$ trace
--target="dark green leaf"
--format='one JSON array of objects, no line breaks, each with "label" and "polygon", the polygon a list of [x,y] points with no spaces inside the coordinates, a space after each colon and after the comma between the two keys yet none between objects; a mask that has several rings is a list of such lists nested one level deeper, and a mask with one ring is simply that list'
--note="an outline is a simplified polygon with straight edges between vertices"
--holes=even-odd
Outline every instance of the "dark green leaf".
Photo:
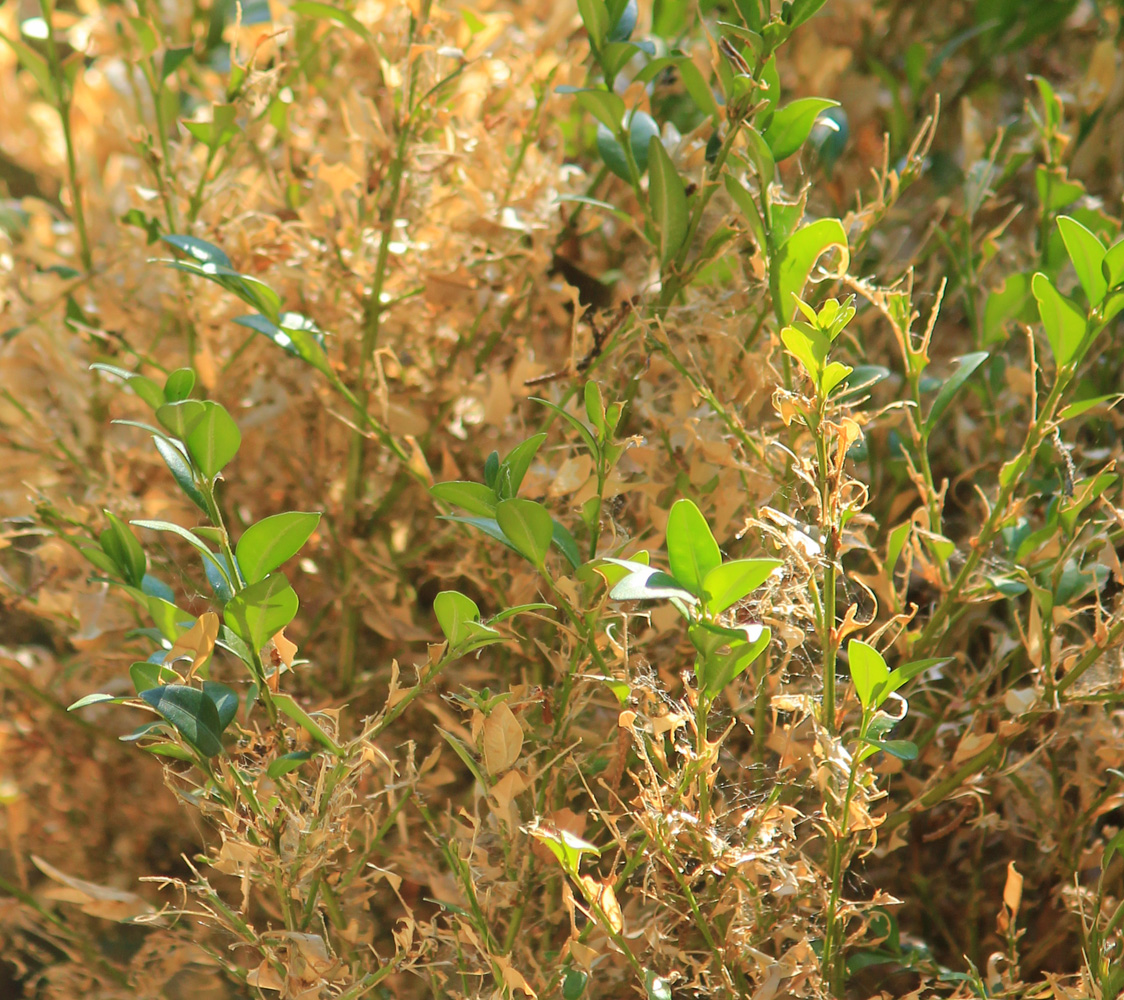
[{"label": "dark green leaf", "polygon": [[188,459],[177,446],[165,438],[154,435],[153,439],[156,447],[182,491],[203,513],[209,513],[206,499],[195,483],[191,466]]},{"label": "dark green leaf", "polygon": [[111,525],[100,533],[99,540],[103,551],[117,565],[119,575],[131,586],[140,588],[147,570],[147,559],[143,549],[131,531],[122,521],[107,510],[105,514]]},{"label": "dark green leaf", "polygon": [[212,757],[223,752],[222,735],[223,727],[214,701],[198,688],[181,685],[169,685],[142,692],[140,697],[168,722],[204,757]]}]

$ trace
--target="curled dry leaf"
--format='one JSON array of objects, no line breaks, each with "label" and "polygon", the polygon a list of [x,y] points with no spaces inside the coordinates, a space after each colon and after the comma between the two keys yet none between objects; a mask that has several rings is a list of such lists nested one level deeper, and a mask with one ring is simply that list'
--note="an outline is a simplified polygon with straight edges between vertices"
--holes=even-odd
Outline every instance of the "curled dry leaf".
[{"label": "curled dry leaf", "polygon": [[38,856],[32,854],[31,859],[41,872],[57,883],[58,887],[48,887],[42,894],[50,899],[77,904],[83,912],[96,917],[123,922],[154,913],[156,909],[135,893],[113,889],[66,875]]},{"label": "curled dry leaf", "polygon": [[578,880],[589,904],[598,906],[613,933],[620,934],[623,929],[623,915],[611,882],[602,882],[590,875],[581,875]]},{"label": "curled dry leaf", "polygon": [[523,744],[523,731],[517,719],[507,704],[501,702],[484,721],[483,730],[483,746],[485,766],[489,774],[497,774],[509,768],[518,760]]}]

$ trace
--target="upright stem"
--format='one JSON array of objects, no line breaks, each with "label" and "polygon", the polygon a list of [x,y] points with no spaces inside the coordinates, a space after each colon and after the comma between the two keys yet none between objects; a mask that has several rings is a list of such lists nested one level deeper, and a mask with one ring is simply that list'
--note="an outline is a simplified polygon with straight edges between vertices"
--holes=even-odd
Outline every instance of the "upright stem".
[{"label": "upright stem", "polygon": [[72,210],[79,241],[80,258],[84,269],[88,274],[92,269],[92,256],[83,207],[70,120],[71,101],[70,84],[62,67],[53,26],[53,0],[40,0],[40,8],[47,32],[46,42],[49,67],[56,91],[57,101],[56,107],[60,117],[66,151],[68,182],[72,200]]},{"label": "upright stem", "polygon": [[[353,405],[357,413],[366,414],[370,399],[370,390],[367,379],[370,363],[378,344],[384,307],[382,294],[387,272],[390,242],[400,203],[409,142],[412,135],[413,95],[418,59],[410,63],[395,151],[387,173],[388,195],[382,214],[380,243],[372,285],[366,304],[366,318],[355,368],[355,391]],[[342,567],[344,611],[338,662],[339,685],[345,691],[350,690],[354,680],[358,633],[361,620],[360,609],[352,584],[359,567],[359,560],[346,544],[357,533],[359,500],[364,481],[368,447],[365,433],[357,429],[353,431],[349,445],[341,524],[345,542]],[[406,45],[407,53],[412,49],[419,25],[415,17],[411,15]]]}]

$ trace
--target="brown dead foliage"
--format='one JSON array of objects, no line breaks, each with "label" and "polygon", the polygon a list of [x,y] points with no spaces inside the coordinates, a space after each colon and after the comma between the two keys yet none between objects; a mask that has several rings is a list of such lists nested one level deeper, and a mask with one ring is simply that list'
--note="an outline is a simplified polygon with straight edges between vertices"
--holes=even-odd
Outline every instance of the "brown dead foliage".
[{"label": "brown dead foliage", "polygon": [[[556,200],[585,191],[598,168],[563,85],[587,84],[589,40],[569,2],[361,2],[348,6],[363,32],[273,3],[219,17],[220,5],[78,3],[55,14],[76,68],[70,122],[93,267],[83,267],[60,118],[12,46],[0,46],[0,937],[0,994],[41,998],[557,997],[581,973],[587,996],[830,997],[819,955],[832,890],[827,845],[848,830],[841,918],[855,963],[851,996],[1097,997],[1087,942],[1121,911],[1121,855],[1096,879],[1124,814],[1120,647],[1104,650],[1121,589],[1119,486],[1098,501],[1119,523],[1097,543],[1111,585],[1055,612],[1048,642],[1036,610],[974,586],[957,612],[941,666],[908,691],[922,746],[917,761],[877,757],[851,795],[849,751],[815,714],[821,690],[810,588],[823,572],[814,442],[792,420],[801,402],[766,302],[762,259],[745,239],[729,254],[734,280],[693,288],[657,317],[643,309],[658,273],[641,237],[608,212]],[[1077,3],[1060,39],[1034,38],[986,59],[969,43],[973,6],[832,0],[786,47],[779,66],[786,93],[838,96],[849,114],[850,144],[833,172],[787,160],[780,179],[818,215],[839,214],[852,240],[847,283],[872,303],[849,333],[866,363],[894,368],[898,341],[888,288],[909,270],[938,366],[972,349],[978,297],[1033,258],[1029,129],[996,144],[1030,97],[1028,71],[1050,78],[1087,129],[1067,167],[1108,217],[1121,215],[1119,13]],[[141,401],[88,369],[97,360],[156,375],[186,365],[239,422],[243,445],[222,486],[227,519],[236,532],[279,510],[324,510],[324,521],[289,573],[302,601],[282,682],[346,750],[271,778],[278,755],[319,748],[297,724],[246,720],[209,777],[118,741],[143,719],[113,704],[65,713],[87,691],[129,696],[128,665],[147,654],[131,632],[146,622],[67,542],[99,532],[104,515],[199,523],[144,434],[111,421],[147,419]],[[670,607],[624,607],[570,577],[558,589],[612,625],[597,646],[613,676],[596,669],[573,622],[521,618],[507,642],[463,659],[418,693],[442,641],[431,607],[439,590],[459,589],[489,616],[517,604],[553,599],[528,564],[460,525],[440,520],[426,483],[480,478],[487,455],[550,431],[521,491],[569,519],[597,491],[593,469],[571,433],[529,397],[567,404],[587,378],[627,404],[623,457],[606,485],[602,549],[661,550],[670,504],[691,495],[730,557],[777,555],[785,569],[730,616],[774,629],[771,651],[725,691],[699,752],[691,649]],[[899,458],[906,427],[894,377],[831,413],[833,504],[853,514],[841,542],[840,628],[901,656],[950,578],[931,545],[924,472]],[[1021,446],[1035,385],[1030,343],[1018,330],[1002,347],[1013,360],[943,425],[930,476],[959,559],[984,509],[976,487]],[[215,285],[148,261],[171,255],[124,215],[213,242],[326,332],[329,361],[409,458],[357,437],[352,412],[326,381],[235,320],[246,309]],[[171,45],[195,45],[162,114],[205,121],[213,104],[236,106],[240,135],[213,158],[173,121],[163,142],[138,57],[152,15]],[[142,533],[151,566],[194,617],[211,606],[197,558],[174,538]],[[1087,435],[1065,424],[1063,446],[1088,476],[1117,460],[1121,422],[1113,410]],[[992,159],[1013,179],[978,193],[940,178]],[[597,843],[571,879],[536,833]],[[1050,705],[1045,671],[1095,659],[1065,700]],[[889,528],[914,523],[896,578],[881,571]],[[402,120],[405,87],[438,91],[420,127]],[[675,151],[685,171],[704,167],[706,135],[693,133]],[[977,268],[934,307],[965,246]],[[0,33],[18,40],[27,9],[0,7]],[[712,233],[734,210],[719,197],[701,227]],[[902,59],[930,67],[913,88],[900,85]],[[203,627],[183,649],[195,670],[209,641]],[[717,58],[702,36],[683,41],[702,66]],[[631,212],[631,192],[611,180],[613,203]],[[201,792],[206,778],[230,793],[225,806]],[[932,170],[912,188],[903,173],[924,161]],[[1034,520],[1053,484],[1025,500]],[[246,75],[232,95],[226,54]],[[1102,361],[1119,373],[1119,333]],[[839,720],[858,708],[841,685]]]}]

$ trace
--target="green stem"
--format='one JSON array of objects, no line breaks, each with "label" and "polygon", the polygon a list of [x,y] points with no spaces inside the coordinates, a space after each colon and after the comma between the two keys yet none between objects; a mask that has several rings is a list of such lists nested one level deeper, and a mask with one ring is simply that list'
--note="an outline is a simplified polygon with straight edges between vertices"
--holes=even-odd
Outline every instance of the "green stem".
[{"label": "green stem", "polygon": [[46,29],[47,56],[51,75],[56,91],[56,109],[60,118],[66,151],[68,182],[72,200],[73,217],[79,240],[80,258],[84,269],[88,274],[92,269],[92,253],[85,219],[70,120],[71,102],[70,82],[67,78],[60,59],[53,23],[53,0],[40,0],[40,8]]},{"label": "green stem", "polygon": [[[371,289],[366,304],[366,315],[355,372],[356,392],[347,394],[357,418],[368,416],[370,390],[367,381],[369,367],[378,345],[382,319],[388,307],[381,301],[389,260],[389,249],[400,204],[409,144],[413,134],[413,115],[415,110],[411,105],[419,59],[410,63],[407,83],[403,98],[405,113],[398,125],[397,142],[387,175],[388,194],[382,214],[380,242]],[[359,559],[345,546],[342,564],[344,613],[338,657],[339,685],[343,691],[350,691],[353,685],[361,614],[360,602],[356,598],[352,582],[359,569]],[[368,448],[365,434],[357,429],[352,433],[349,445],[340,524],[347,539],[355,536],[360,495],[364,483]],[[411,15],[405,49],[412,49],[419,27],[418,19]]]}]

